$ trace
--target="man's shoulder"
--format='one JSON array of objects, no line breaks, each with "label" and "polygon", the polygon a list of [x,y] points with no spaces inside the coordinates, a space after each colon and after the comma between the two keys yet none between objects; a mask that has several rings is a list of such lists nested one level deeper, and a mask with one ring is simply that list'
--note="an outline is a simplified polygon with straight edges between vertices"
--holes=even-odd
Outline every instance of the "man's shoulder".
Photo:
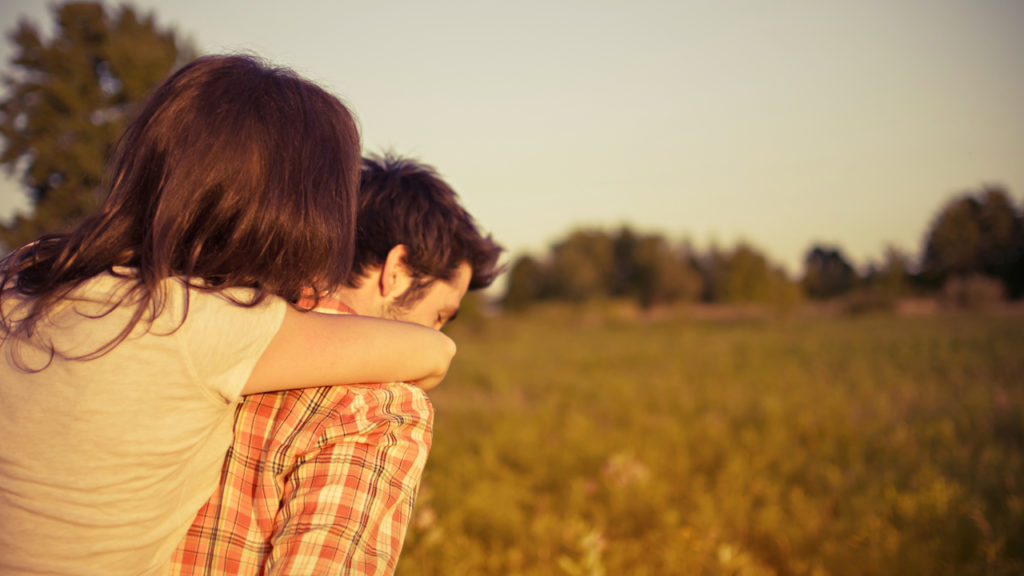
[{"label": "man's shoulder", "polygon": [[244,397],[238,409],[236,420],[249,415],[265,419],[278,420],[290,420],[308,425],[315,420],[330,417],[338,407],[346,402],[347,397],[352,391],[349,386],[330,386],[326,387],[304,388],[248,395]]},{"label": "man's shoulder", "polygon": [[[267,436],[285,434],[294,442],[300,437],[319,438],[326,434],[345,433],[355,421],[362,424],[358,428],[384,423],[425,421],[429,425],[433,418],[433,409],[424,391],[416,386],[400,382],[388,383],[373,383],[296,389],[245,396],[236,414],[236,429],[252,430],[257,437],[262,430]],[[299,305],[321,313],[356,314],[348,305],[332,295],[315,298],[308,295],[299,301]],[[304,432],[298,435],[290,434],[296,431]]]},{"label": "man's shoulder", "polygon": [[432,406],[425,392],[417,386],[396,382],[306,388],[250,395],[244,397],[236,415],[236,421],[262,421],[275,428],[322,427],[337,423],[356,413],[390,413],[432,418]]}]

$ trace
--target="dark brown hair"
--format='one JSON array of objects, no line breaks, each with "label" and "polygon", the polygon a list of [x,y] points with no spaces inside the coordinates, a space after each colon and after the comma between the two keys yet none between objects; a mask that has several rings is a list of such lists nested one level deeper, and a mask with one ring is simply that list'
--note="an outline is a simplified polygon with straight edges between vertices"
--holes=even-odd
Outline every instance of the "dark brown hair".
[{"label": "dark brown hair", "polygon": [[381,266],[392,248],[400,243],[407,248],[407,264],[414,279],[414,284],[398,304],[411,306],[434,279],[450,280],[462,262],[470,263],[472,273],[469,289],[474,290],[488,287],[503,270],[497,263],[503,249],[492,238],[481,233],[474,220],[460,204],[456,193],[440,177],[432,167],[390,154],[364,158],[362,166],[355,259],[348,285],[355,288],[367,269]]},{"label": "dark brown hair", "polygon": [[139,305],[131,322],[113,342],[84,358],[98,356],[117,345],[143,317],[153,318],[164,309],[163,280],[178,276],[199,290],[218,291],[233,287],[252,287],[252,296],[239,305],[254,305],[274,294],[294,303],[307,287],[326,292],[344,283],[352,264],[360,151],[358,131],[352,115],[338,99],[286,69],[272,67],[249,55],[200,57],[173,74],[150,94],[121,138],[107,165],[108,196],[99,211],[69,233],[45,236],[12,252],[0,265],[0,288],[6,298],[13,290],[31,300],[28,316],[14,323],[0,305],[4,337],[31,337],[44,314],[83,281],[121,266],[133,269],[127,276],[135,281],[131,296]]}]

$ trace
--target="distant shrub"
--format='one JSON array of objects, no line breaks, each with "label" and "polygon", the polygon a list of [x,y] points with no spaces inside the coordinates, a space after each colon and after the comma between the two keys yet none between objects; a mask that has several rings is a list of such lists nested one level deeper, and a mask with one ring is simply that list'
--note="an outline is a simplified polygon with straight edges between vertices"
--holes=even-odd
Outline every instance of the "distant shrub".
[{"label": "distant shrub", "polygon": [[842,309],[845,313],[854,315],[871,313],[886,312],[891,312],[895,309],[898,299],[894,294],[880,289],[873,288],[857,289],[843,299]]},{"label": "distant shrub", "polygon": [[1003,282],[996,278],[981,275],[954,276],[944,283],[940,301],[943,306],[948,308],[974,310],[988,310],[997,307],[1005,301],[1005,288]]}]

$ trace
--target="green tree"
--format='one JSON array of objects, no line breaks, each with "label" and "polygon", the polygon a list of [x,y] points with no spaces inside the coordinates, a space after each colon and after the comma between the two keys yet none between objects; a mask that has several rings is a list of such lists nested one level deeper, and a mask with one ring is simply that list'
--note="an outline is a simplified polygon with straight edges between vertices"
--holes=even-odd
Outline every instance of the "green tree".
[{"label": "green tree", "polygon": [[635,299],[644,307],[684,300],[693,300],[700,294],[701,281],[686,255],[674,250],[662,236],[656,234],[636,235],[628,228],[622,228],[614,239],[615,265],[615,278],[613,290],[615,294],[629,296]]},{"label": "green tree", "polygon": [[158,27],[152,15],[141,15],[126,5],[109,13],[100,2],[70,2],[54,6],[55,31],[52,38],[44,39],[35,24],[22,20],[9,35],[16,48],[8,70],[1,76],[8,93],[0,105],[0,135],[4,141],[0,161],[10,173],[18,175],[33,204],[33,214],[16,216],[13,222],[0,226],[0,241],[8,247],[15,247],[46,233],[68,230],[97,208],[104,198],[103,179],[105,162],[135,105],[170,72],[193,58],[196,52],[189,44],[181,41],[173,30]]},{"label": "green tree", "polygon": [[573,301],[582,301],[596,297],[607,296],[612,292],[615,270],[614,245],[612,237],[601,230],[579,230],[574,232],[565,240],[553,245],[549,274],[551,295],[555,298]]},{"label": "green tree", "polygon": [[838,247],[815,245],[808,252],[805,258],[805,270],[802,284],[806,294],[811,298],[820,299],[832,298],[848,292],[856,284],[857,274]]},{"label": "green tree", "polygon": [[706,298],[714,303],[767,304],[782,308],[787,308],[797,303],[800,299],[798,286],[790,281],[782,268],[771,263],[766,256],[749,244],[741,243],[730,252],[721,252],[715,249],[704,259],[703,271],[708,283]]},{"label": "green tree", "polygon": [[1001,279],[1010,295],[1017,297],[1021,295],[1021,267],[1024,263],[1024,215],[1016,211],[1006,190],[1000,187],[988,187],[981,192],[979,217],[981,227],[980,248],[981,274]]},{"label": "green tree", "polygon": [[893,246],[889,246],[886,250],[883,262],[868,279],[869,286],[890,297],[897,298],[906,295],[909,289],[911,276],[911,260],[904,252]]},{"label": "green tree", "polygon": [[942,285],[949,279],[977,275],[1000,278],[1013,296],[1020,296],[1020,269],[1024,255],[1024,225],[1021,214],[1016,211],[1005,190],[997,186],[988,186],[975,195],[966,194],[952,200],[939,212],[926,236],[922,266],[923,277],[934,286]]},{"label": "green tree", "polygon": [[506,292],[502,301],[504,308],[512,310],[522,310],[542,297],[545,283],[545,268],[538,260],[531,256],[525,255],[516,260],[512,265],[508,274]]},{"label": "green tree", "polygon": [[897,307],[900,299],[910,294],[914,277],[911,260],[904,252],[890,244],[886,249],[881,263],[870,261],[863,277],[844,299],[844,310],[849,313],[861,313],[891,311]]},{"label": "green tree", "polygon": [[963,196],[952,201],[945,206],[934,221],[926,239],[923,262],[923,271],[928,279],[939,284],[950,276],[965,275],[980,268],[980,260],[979,256],[981,240],[980,217],[980,205],[976,198],[969,196]]}]

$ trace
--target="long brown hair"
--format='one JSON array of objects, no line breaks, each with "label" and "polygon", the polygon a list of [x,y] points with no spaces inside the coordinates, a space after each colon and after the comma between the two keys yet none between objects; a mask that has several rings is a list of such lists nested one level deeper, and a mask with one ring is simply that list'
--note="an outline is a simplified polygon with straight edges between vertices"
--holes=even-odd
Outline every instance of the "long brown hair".
[{"label": "long brown hair", "polygon": [[[45,236],[14,251],[0,263],[0,321],[6,338],[31,338],[48,310],[83,282],[106,271],[134,279],[130,301],[139,303],[131,321],[114,341],[84,358],[96,357],[115,347],[143,318],[154,319],[164,308],[166,295],[161,288],[164,279],[177,276],[199,290],[220,291],[234,287],[252,287],[252,296],[237,304],[253,306],[273,294],[294,303],[307,288],[327,292],[343,283],[352,265],[360,152],[358,129],[348,109],[335,97],[286,69],[272,67],[249,55],[203,56],[177,71],[151,93],[120,140],[107,165],[108,196],[98,212],[69,233]],[[13,290],[29,300],[28,315],[14,322],[5,305]],[[115,267],[129,267],[130,275],[115,271]]]}]

